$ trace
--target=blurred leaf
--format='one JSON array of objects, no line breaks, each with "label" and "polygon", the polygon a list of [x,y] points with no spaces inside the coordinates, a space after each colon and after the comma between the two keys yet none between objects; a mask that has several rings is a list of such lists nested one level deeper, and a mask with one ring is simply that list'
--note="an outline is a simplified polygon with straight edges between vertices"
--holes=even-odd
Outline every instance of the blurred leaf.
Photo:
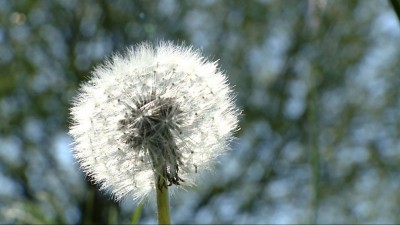
[{"label": "blurred leaf", "polygon": [[143,207],[143,203],[139,203],[136,208],[132,216],[131,223],[132,224],[138,224],[140,219]]}]

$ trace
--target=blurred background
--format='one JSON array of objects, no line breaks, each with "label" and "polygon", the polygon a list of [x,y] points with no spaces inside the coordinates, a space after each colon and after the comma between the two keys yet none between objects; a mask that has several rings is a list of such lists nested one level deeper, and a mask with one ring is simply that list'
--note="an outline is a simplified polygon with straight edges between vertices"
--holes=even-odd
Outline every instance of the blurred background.
[{"label": "blurred background", "polygon": [[[0,223],[60,223],[67,224],[90,223],[129,223],[137,204],[128,198],[118,203],[87,180],[72,156],[70,146],[72,139],[68,136],[69,112],[71,101],[81,83],[87,81],[94,66],[113,53],[143,41],[172,40],[178,43],[185,42],[203,50],[205,55],[219,62],[237,93],[237,104],[243,111],[238,138],[232,145],[233,151],[219,159],[220,163],[214,177],[199,184],[197,191],[179,193],[171,201],[172,223],[400,223],[400,24],[389,1],[363,0],[302,0],[254,0],[250,1],[226,0],[179,1],[175,0],[145,1],[87,1],[71,0],[37,1],[0,1]],[[146,204],[143,209],[139,223],[156,223],[155,204]]]}]

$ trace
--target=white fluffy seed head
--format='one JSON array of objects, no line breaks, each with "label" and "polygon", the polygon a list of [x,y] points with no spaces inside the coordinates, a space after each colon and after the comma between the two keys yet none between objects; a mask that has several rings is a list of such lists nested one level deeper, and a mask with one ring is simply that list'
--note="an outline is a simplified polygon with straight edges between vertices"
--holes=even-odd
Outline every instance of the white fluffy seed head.
[{"label": "white fluffy seed head", "polygon": [[92,79],[81,86],[78,96],[74,99],[71,111],[72,123],[69,132],[74,139],[73,153],[87,175],[104,189],[110,190],[117,201],[127,195],[140,200],[149,196],[155,190],[156,182],[164,186],[170,185],[181,188],[195,186],[200,175],[211,168],[217,157],[229,149],[228,145],[238,127],[238,117],[240,113],[234,105],[232,91],[227,82],[226,77],[218,68],[216,62],[209,62],[200,55],[199,51],[190,47],[178,46],[168,42],[160,42],[156,47],[146,43],[128,49],[124,55],[116,55],[94,70]]}]

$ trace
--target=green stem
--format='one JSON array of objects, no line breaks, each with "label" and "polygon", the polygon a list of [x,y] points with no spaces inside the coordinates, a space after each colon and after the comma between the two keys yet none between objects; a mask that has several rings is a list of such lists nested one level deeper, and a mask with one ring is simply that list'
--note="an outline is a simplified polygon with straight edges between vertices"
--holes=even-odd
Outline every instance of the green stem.
[{"label": "green stem", "polygon": [[138,223],[140,219],[141,213],[143,208],[143,204],[144,203],[140,202],[134,212],[131,220],[131,224],[138,224]]},{"label": "green stem", "polygon": [[159,224],[170,224],[170,217],[169,202],[169,198],[168,189],[165,187],[164,187],[160,190],[158,183],[156,182],[157,201],[158,221]]},{"label": "green stem", "polygon": [[308,117],[309,129],[309,143],[311,152],[310,156],[310,164],[312,171],[311,178],[314,195],[311,203],[312,205],[313,211],[310,223],[315,224],[319,223],[318,222],[318,211],[320,199],[320,155],[318,145],[318,134],[319,130],[318,125],[318,111],[317,113],[318,96],[316,82],[315,82],[318,78],[315,74],[310,84],[310,97]]}]

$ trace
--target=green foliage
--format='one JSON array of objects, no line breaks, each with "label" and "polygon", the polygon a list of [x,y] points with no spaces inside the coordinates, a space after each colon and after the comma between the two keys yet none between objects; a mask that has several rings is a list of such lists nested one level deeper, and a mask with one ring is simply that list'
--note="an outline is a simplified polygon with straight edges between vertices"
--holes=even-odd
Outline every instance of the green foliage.
[{"label": "green foliage", "polygon": [[138,224],[139,222],[143,207],[143,204],[141,203],[139,204],[138,205],[134,211],[134,212],[132,216],[131,223],[129,224]]}]

